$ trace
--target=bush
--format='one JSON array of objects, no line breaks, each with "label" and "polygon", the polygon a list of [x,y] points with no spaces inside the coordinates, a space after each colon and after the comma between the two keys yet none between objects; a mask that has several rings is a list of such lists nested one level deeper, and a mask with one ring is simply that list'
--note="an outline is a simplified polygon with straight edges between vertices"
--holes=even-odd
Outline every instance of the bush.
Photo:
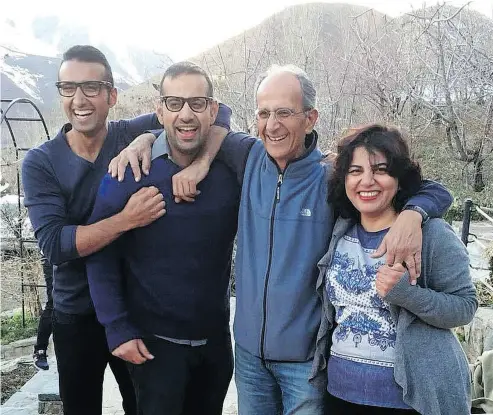
[{"label": "bush", "polygon": [[26,314],[25,319],[25,327],[23,327],[22,320],[22,316],[21,312],[16,312],[13,316],[9,317],[1,317],[1,344],[4,345],[12,342],[18,340],[31,337],[36,335],[37,331],[38,323],[39,319],[31,316],[30,314]]}]

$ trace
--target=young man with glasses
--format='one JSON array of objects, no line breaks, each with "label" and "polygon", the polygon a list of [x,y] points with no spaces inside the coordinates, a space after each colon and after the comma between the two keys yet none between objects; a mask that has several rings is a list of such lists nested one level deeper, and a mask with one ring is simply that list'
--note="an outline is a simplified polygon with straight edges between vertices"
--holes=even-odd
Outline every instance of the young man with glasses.
[{"label": "young man with glasses", "polygon": [[118,382],[123,399],[123,405],[126,415],[137,414],[134,390],[125,363],[109,353],[103,326],[98,323],[90,296],[86,273],[86,257],[98,251],[128,230],[146,225],[165,214],[163,196],[155,186],[144,187],[126,200],[121,209],[106,219],[88,224],[98,187],[108,168],[109,161],[131,142],[134,137],[148,129],[161,127],[156,114],[147,114],[131,120],[107,121],[109,110],[116,104],[117,96],[111,69],[105,56],[93,46],[75,46],[64,52],[57,85],[69,123],[65,124],[55,138],[29,151],[23,161],[22,176],[26,206],[42,252],[54,266],[53,297],[53,336],[59,376],[59,387],[65,415],[96,415],[102,413],[102,387],[105,368],[109,364]]},{"label": "young man with glasses", "polygon": [[171,65],[165,72],[160,85],[161,98],[156,111],[166,133],[159,136],[152,149],[152,167],[148,176],[137,182],[128,168],[121,183],[107,175],[102,181],[90,222],[103,220],[121,210],[129,196],[144,186],[155,186],[164,196],[167,208],[166,215],[147,226],[127,232],[116,241],[88,259],[87,272],[92,297],[99,321],[105,326],[108,343],[113,354],[128,362],[142,415],[221,415],[223,403],[233,371],[233,363],[229,325],[229,300],[228,291],[233,243],[237,227],[239,188],[235,174],[219,161],[212,163],[207,177],[200,185],[205,196],[190,204],[173,203],[172,176],[190,164],[203,149],[218,110],[210,77],[199,67],[187,61]]}]

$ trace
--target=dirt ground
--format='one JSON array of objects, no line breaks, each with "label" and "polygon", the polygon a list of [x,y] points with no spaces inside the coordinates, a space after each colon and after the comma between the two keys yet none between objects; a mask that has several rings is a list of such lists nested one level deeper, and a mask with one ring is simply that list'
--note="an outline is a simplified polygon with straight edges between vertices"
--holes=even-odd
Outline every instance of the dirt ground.
[{"label": "dirt ground", "polygon": [[2,373],[1,378],[1,405],[8,399],[24,385],[28,380],[32,378],[37,371],[35,367],[29,364],[19,364],[16,369],[10,372],[6,373]]}]

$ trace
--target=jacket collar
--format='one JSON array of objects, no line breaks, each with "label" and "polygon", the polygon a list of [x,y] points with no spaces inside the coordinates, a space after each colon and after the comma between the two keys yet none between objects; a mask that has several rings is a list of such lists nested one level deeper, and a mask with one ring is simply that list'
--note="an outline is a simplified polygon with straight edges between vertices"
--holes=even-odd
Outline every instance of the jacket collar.
[{"label": "jacket collar", "polygon": [[151,156],[151,161],[157,158],[165,155],[169,157],[170,155],[170,151],[168,142],[166,137],[166,133],[163,131],[159,136],[154,142],[152,147]]},{"label": "jacket collar", "polygon": [[[283,173],[284,178],[292,177],[307,176],[312,169],[315,162],[320,162],[323,157],[322,153],[318,147],[318,133],[314,130],[305,136],[305,144],[306,150],[303,155],[290,161],[287,165]],[[268,172],[278,175],[282,173],[279,167],[273,158],[268,154],[268,161],[266,167]]]}]

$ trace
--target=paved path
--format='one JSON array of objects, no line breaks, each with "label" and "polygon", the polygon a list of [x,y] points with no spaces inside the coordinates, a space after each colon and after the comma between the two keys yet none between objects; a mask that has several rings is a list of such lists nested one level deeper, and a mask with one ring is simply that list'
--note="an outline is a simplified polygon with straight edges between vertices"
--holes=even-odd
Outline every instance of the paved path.
[{"label": "paved path", "polygon": [[[117,384],[110,369],[108,368],[105,374],[104,389],[104,394],[103,403],[104,401],[103,415],[123,415],[124,413],[121,407],[121,399]],[[234,383],[234,377],[229,387],[224,405],[223,415],[237,415],[237,398],[236,387]],[[232,332],[232,322],[234,317],[235,307],[235,298],[231,298],[231,319],[230,323]]]},{"label": "paved path", "polygon": [[[50,371],[40,371],[3,405],[0,411],[1,415],[38,415],[38,393],[58,393],[58,375],[54,356],[50,356]],[[103,395],[103,415],[125,415],[121,406],[121,398],[117,384],[111,371],[108,366],[105,375]],[[223,415],[237,415],[237,395],[233,375],[233,379],[229,387],[224,404]],[[230,325],[232,325],[235,309],[235,298],[231,298],[231,318]]]},{"label": "paved path", "polygon": [[[492,243],[493,239],[493,225],[486,221],[480,222],[475,221],[470,224],[470,235],[467,247],[469,253],[471,265],[474,268],[471,273],[473,279],[486,279],[489,275],[489,263],[482,246],[487,246]],[[462,223],[453,221],[453,227],[459,237],[461,236]],[[476,242],[477,239],[480,243]]]}]

